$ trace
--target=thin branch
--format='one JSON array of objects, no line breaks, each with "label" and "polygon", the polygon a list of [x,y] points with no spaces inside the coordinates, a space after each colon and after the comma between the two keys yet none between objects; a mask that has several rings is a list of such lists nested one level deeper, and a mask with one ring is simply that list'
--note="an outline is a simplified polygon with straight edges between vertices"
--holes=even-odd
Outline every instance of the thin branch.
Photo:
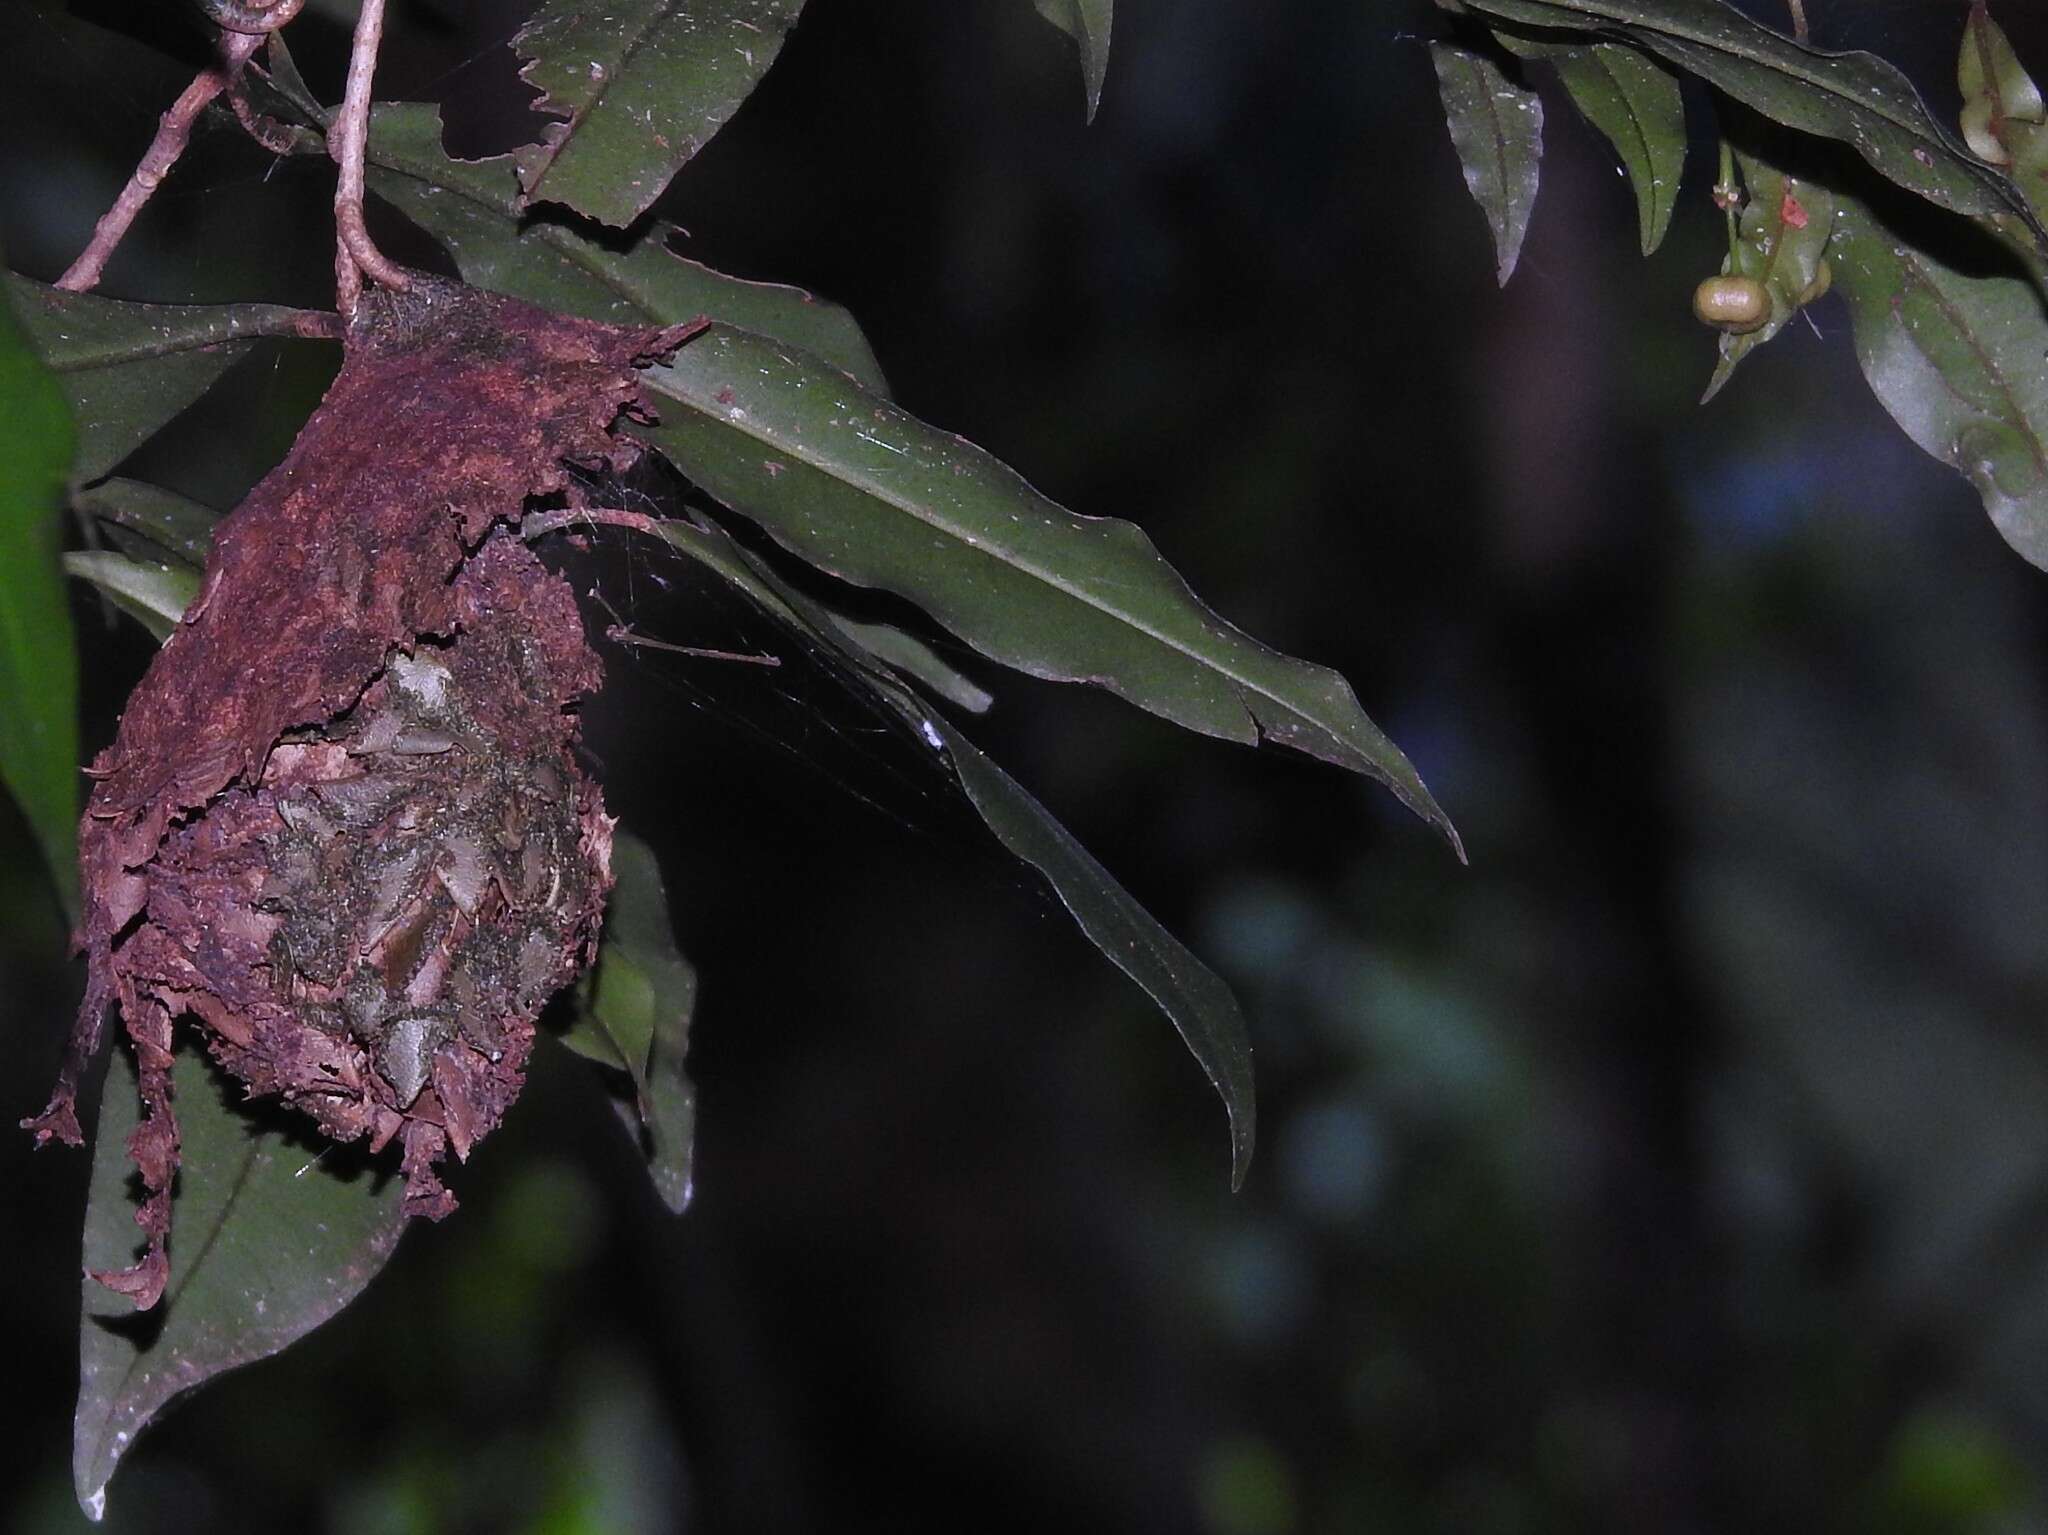
[{"label": "thin branch", "polygon": [[[106,265],[138,214],[187,147],[194,123],[206,106],[228,88],[263,40],[259,34],[224,33],[221,62],[201,72],[162,116],[156,135],[114,203],[98,222],[92,240],[56,283],[57,288],[85,293],[97,285]],[[280,9],[294,0],[278,0]]]},{"label": "thin branch", "polygon": [[337,308],[344,317],[352,316],[360,297],[362,276],[366,274],[384,286],[402,291],[410,285],[408,275],[379,251],[367,231],[363,214],[364,166],[373,79],[382,32],[385,0],[362,0],[349,63],[343,102],[337,112],[329,139],[330,149],[340,168],[335,204]]},{"label": "thin branch", "polygon": [[745,653],[727,650],[683,645],[657,639],[639,634],[631,625],[616,622],[606,629],[606,637],[617,643],[635,648],[653,649],[697,659],[705,659],[778,668],[782,665],[780,657],[765,652]]},{"label": "thin branch", "polygon": [[1788,0],[1795,40],[1803,44],[1809,41],[1809,29],[1804,7],[1804,0]]},{"label": "thin branch", "polygon": [[528,543],[551,533],[574,527],[603,525],[621,527],[656,538],[663,538],[660,520],[642,513],[612,508],[573,507],[550,511],[529,513],[521,519],[519,536]]}]

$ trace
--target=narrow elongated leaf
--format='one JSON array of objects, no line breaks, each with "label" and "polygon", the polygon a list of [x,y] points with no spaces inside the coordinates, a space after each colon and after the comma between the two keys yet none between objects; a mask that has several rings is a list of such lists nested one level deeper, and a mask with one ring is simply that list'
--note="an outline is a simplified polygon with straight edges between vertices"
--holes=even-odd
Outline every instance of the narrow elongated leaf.
[{"label": "narrow elongated leaf", "polygon": [[1650,255],[1664,239],[1680,191],[1687,140],[1679,81],[1669,70],[1633,48],[1607,43],[1556,49],[1548,56],[1572,100],[1615,149],[1629,177],[1637,203],[1643,255]]},{"label": "narrow elongated leaf", "polygon": [[1088,120],[1092,122],[1099,105],[1106,76],[1113,7],[1113,0],[1034,0],[1040,14],[1074,38],[1080,52]]},{"label": "narrow elongated leaf", "polygon": [[799,350],[728,326],[713,326],[644,377],[661,402],[662,421],[647,434],[697,485],[757,522],[798,556],[843,579],[907,596],[985,656],[1039,677],[1100,685],[1189,729],[1248,744],[1272,740],[1378,778],[1456,844],[1456,834],[1405,757],[1365,715],[1339,675],[1266,648],[1204,607],[1138,528],[1122,521],[1079,517],[1042,497],[1010,469],[962,439],[936,431]]},{"label": "narrow elongated leaf", "polygon": [[983,820],[1012,854],[1036,868],[1048,881],[1091,942],[1146,991],[1174,1023],[1225,1104],[1232,1132],[1232,1189],[1241,1188],[1254,1149],[1255,1097],[1250,1045],[1236,1001],[1222,981],[1190,951],[1156,922],[1035,798],[940,716],[924,716],[920,728],[939,737],[946,758]]},{"label": "narrow elongated leaf", "polygon": [[1459,158],[1468,189],[1487,220],[1496,249],[1498,281],[1505,286],[1516,265],[1538,187],[1542,141],[1542,109],[1538,96],[1510,81],[1493,60],[1437,41],[1430,46],[1451,139]]},{"label": "narrow elongated leaf", "polygon": [[[83,1292],[80,1393],[74,1428],[74,1477],[77,1494],[88,1515],[99,1518],[113,1471],[140,1432],[173,1398],[229,1369],[276,1353],[347,1307],[389,1259],[403,1230],[403,1180],[360,1165],[349,1151],[321,1157],[305,1143],[236,1109],[200,1051],[187,1047],[176,1054],[174,1083],[182,1140],[182,1166],[176,1187],[170,1281],[156,1314],[138,1317],[129,1303],[87,1278]],[[138,1096],[133,1061],[124,1048],[112,1049],[98,1128],[85,1226],[85,1259],[89,1268],[121,1269],[130,1263],[139,1244],[125,1142],[137,1122]]]},{"label": "narrow elongated leaf", "polygon": [[770,67],[800,10],[803,0],[612,0],[601,6],[586,0],[545,0],[514,42],[525,80],[543,93],[535,108],[565,119],[544,130],[542,142],[516,151],[520,180],[529,200],[559,202],[611,226],[625,227],[645,212],[676,172],[708,142]]},{"label": "narrow elongated leaf", "polygon": [[1795,178],[1755,154],[1737,152],[1748,199],[1739,215],[1737,243],[1723,270],[1763,283],[1770,300],[1770,314],[1761,328],[1741,334],[1724,332],[1719,337],[1719,361],[1702,398],[1703,403],[1716,395],[1748,352],[1774,338],[1802,307],[1826,290],[1824,259],[1835,225],[1835,198],[1830,189],[1817,182]]},{"label": "narrow elongated leaf", "polygon": [[1092,944],[1146,991],[1174,1025],[1224,1101],[1231,1129],[1233,1189],[1241,1186],[1255,1143],[1255,1098],[1250,1047],[1240,1010],[1225,984],[1146,912],[1046,809],[901,682],[843,643],[832,619],[765,569],[722,532],[677,521],[658,525],[667,542],[721,576],[809,643],[849,681],[902,722],[907,731],[945,762],[984,821],[1009,851],[1041,872]]},{"label": "narrow elongated leaf", "polygon": [[695,1005],[698,978],[676,945],[659,863],[644,841],[623,832],[615,836],[611,858],[615,878],[595,968],[575,990],[573,1020],[560,1039],[570,1050],[625,1073],[632,1087],[632,1098],[619,1104],[622,1123],[645,1156],[658,1195],[673,1212],[682,1213],[691,1198],[696,1095],[685,1070],[688,1033]]},{"label": "narrow elongated leaf", "polygon": [[102,551],[83,551],[64,554],[63,567],[67,573],[92,584],[123,610],[138,620],[160,643],[169,637],[200,588],[200,575],[189,567],[133,559],[121,554]]},{"label": "narrow elongated leaf", "polygon": [[77,656],[74,633],[59,563],[63,494],[72,463],[74,429],[60,385],[33,352],[5,295],[0,295],[0,780],[19,804],[50,868],[68,915],[77,917],[76,825],[78,816]]},{"label": "narrow elongated leaf", "polygon": [[117,528],[137,536],[161,562],[186,565],[196,572],[203,567],[220,513],[165,488],[130,479],[113,476],[75,495],[74,505],[106,527]]},{"label": "narrow elongated leaf", "polygon": [[2039,292],[2020,268],[1964,273],[1890,232],[1862,202],[1840,193],[1832,256],[1836,287],[1848,300],[1859,364],[1878,399],[1911,440],[1967,477],[1978,490],[1998,531],[2029,562],[2048,569],[2048,329]]},{"label": "narrow elongated leaf", "polygon": [[260,336],[332,336],[332,317],[266,304],[219,306],[152,305],[60,291],[10,273],[6,279],[13,306],[41,359],[57,376],[80,428],[75,478],[86,482],[105,475],[127,454],[207,390]]},{"label": "narrow elongated leaf", "polygon": [[932,648],[916,637],[893,626],[856,620],[836,611],[829,614],[833,626],[850,641],[896,671],[915,679],[937,696],[973,714],[985,713],[993,704],[993,696],[938,655]]},{"label": "narrow elongated leaf", "polygon": [[374,109],[368,149],[371,189],[445,246],[467,282],[560,311],[610,323],[678,324],[701,314],[788,340],[829,360],[875,390],[886,392],[886,381],[859,327],[847,311],[794,288],[733,278],[676,255],[667,247],[674,227],[657,223],[623,251],[608,248],[540,218],[522,219],[521,199],[511,157],[463,162],[444,153],[437,110],[424,104],[389,104]]},{"label": "narrow elongated leaf", "polygon": [[1459,0],[1460,6],[1499,20],[1548,31],[1592,32],[1632,44],[1704,79],[1765,116],[1789,127],[1851,144],[1877,171],[1908,190],[1961,214],[2016,215],[2045,248],[2048,234],[2021,191],[2005,173],[1974,158],[1928,110],[1906,77],[1893,66],[1868,52],[1830,52],[1799,43],[1756,22],[1722,0]]}]

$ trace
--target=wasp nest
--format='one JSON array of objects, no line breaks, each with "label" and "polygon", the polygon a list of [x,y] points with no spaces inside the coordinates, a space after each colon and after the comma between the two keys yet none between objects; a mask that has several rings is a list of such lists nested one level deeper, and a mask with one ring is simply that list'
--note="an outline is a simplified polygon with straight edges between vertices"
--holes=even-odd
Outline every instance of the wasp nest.
[{"label": "wasp nest", "polygon": [[128,1143],[146,1191],[137,1219],[148,1244],[134,1268],[95,1276],[147,1308],[162,1294],[179,1140],[168,1075],[174,1021],[195,1018],[214,1057],[250,1089],[303,1110],[335,1141],[400,1142],[408,1211],[439,1219],[455,1206],[434,1167],[448,1149],[464,1158],[518,1096],[540,1008],[590,962],[610,880],[611,821],[576,756],[578,701],[602,680],[569,589],[518,540],[517,521],[533,496],[575,499],[580,482],[565,465],[621,467],[635,449],[612,433],[621,413],[646,414],[634,367],[679,346],[690,328],[648,333],[574,320],[423,278],[404,294],[367,296],[351,329],[342,373],[284,460],[219,527],[200,597],[131,696],[114,744],[99,756],[81,838],[88,991],[52,1103],[30,1126],[40,1140],[81,1141],[73,1098],[110,1006],[118,1008],[136,1049],[145,1115]]}]

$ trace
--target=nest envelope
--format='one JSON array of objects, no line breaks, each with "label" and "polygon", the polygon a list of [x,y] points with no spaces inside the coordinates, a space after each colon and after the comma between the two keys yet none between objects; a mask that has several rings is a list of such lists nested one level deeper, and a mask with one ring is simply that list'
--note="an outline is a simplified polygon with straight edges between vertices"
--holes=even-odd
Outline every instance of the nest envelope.
[{"label": "nest envelope", "polygon": [[581,321],[422,275],[403,292],[367,292],[348,328],[343,369],[285,458],[218,527],[199,596],[129,698],[114,743],[98,756],[80,837],[87,989],[51,1103],[28,1125],[39,1141],[81,1142],[74,1095],[114,1006],[135,1048],[144,1114],[127,1146],[143,1180],[143,1251],[133,1267],[94,1276],[146,1309],[163,1293],[179,1137],[169,1086],[173,1023],[194,1017],[214,1058],[256,1095],[274,1096],[306,1113],[335,1141],[400,1142],[408,1213],[439,1219],[455,1206],[434,1167],[451,1148],[462,1159],[518,1096],[541,1007],[590,963],[609,887],[612,822],[577,754],[577,703],[602,681],[571,591],[518,537],[519,518],[536,497],[575,505],[582,482],[566,466],[621,469],[639,449],[615,431],[623,413],[651,419],[635,368],[674,351],[696,326],[637,330]]}]

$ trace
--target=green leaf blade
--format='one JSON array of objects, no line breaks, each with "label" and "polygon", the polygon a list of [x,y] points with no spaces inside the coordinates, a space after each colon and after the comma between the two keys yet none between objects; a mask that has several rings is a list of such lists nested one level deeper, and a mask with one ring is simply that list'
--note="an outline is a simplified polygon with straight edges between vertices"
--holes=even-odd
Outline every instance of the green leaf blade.
[{"label": "green leaf blade", "polygon": [[671,1211],[680,1215],[691,1201],[696,1092],[684,1068],[697,993],[697,974],[676,946],[660,867],[652,850],[638,838],[621,832],[614,839],[611,861],[615,878],[595,969],[576,993],[573,1018],[560,1040],[572,1051],[626,1074],[634,1090],[630,1101],[617,1104],[621,1121],[645,1157],[657,1194]]},{"label": "green leaf blade", "polygon": [[107,551],[83,551],[64,554],[63,567],[68,575],[87,581],[144,626],[160,644],[174,632],[188,606],[197,595],[201,583],[198,573],[186,567],[135,559]]},{"label": "green leaf blade", "polygon": [[1849,304],[1858,361],[1876,397],[1913,442],[1972,481],[2001,536],[2029,562],[2048,570],[2048,359],[2048,326],[2039,292],[2021,269],[1962,272],[1894,234],[1861,202],[1840,194],[1833,260],[1837,287]]},{"label": "green leaf blade", "polygon": [[646,370],[663,419],[646,433],[697,485],[759,524],[796,555],[843,580],[904,595],[990,659],[1048,680],[1092,683],[1191,730],[1246,744],[1273,741],[1379,779],[1456,845],[1456,834],[1407,759],[1363,712],[1348,684],[1336,673],[1270,650],[1205,608],[1134,524],[1074,515],[1037,493],[1009,468],[963,440],[931,428],[799,351],[731,327],[714,326],[683,347],[671,364]]},{"label": "green leaf blade", "polygon": [[1511,82],[1496,62],[1478,54],[1435,41],[1429,44],[1451,140],[1459,158],[1468,189],[1487,221],[1496,250],[1498,283],[1505,286],[1516,266],[1538,189],[1542,142],[1542,106],[1535,94]]},{"label": "green leaf blade", "polygon": [[1686,144],[1683,104],[1678,80],[1670,71],[1635,49],[1609,42],[1556,50],[1548,56],[1572,100],[1615,149],[1626,169],[1637,204],[1642,253],[1648,257],[1661,244],[1675,209],[1682,181]]},{"label": "green leaf blade", "polygon": [[676,324],[701,314],[786,340],[823,356],[876,391],[887,393],[887,381],[858,325],[846,310],[794,287],[736,279],[679,256],[667,247],[673,227],[658,223],[625,250],[614,250],[541,218],[523,218],[517,176],[510,156],[467,162],[445,154],[438,111],[429,105],[381,104],[373,112],[368,151],[371,189],[449,250],[466,282],[563,312],[614,324]]},{"label": "green leaf blade", "polygon": [[1073,37],[1079,49],[1085,96],[1087,121],[1092,122],[1098,110],[1106,76],[1114,0],[1034,0],[1037,11],[1048,21]]},{"label": "green leaf blade", "polygon": [[[176,563],[195,571],[202,569],[210,549],[213,530],[222,515],[211,508],[159,486],[115,476],[87,488],[72,497],[75,509],[95,519],[110,536],[116,529],[130,536],[130,541],[158,557],[160,563]],[[140,547],[128,550],[136,558],[142,557]]]},{"label": "green leaf blade", "polygon": [[2038,214],[2048,218],[2048,108],[2037,85],[2020,62],[2003,30],[1992,20],[1982,0],[1977,0],[1969,15],[1958,60],[1957,80],[1963,99],[1960,128],[1971,151],[1989,163],[2007,168]]},{"label": "green leaf blade", "polygon": [[[95,1518],[104,1505],[108,1481],[138,1434],[177,1396],[227,1370],[276,1353],[337,1314],[355,1299],[393,1254],[404,1226],[402,1179],[348,1162],[349,1153],[322,1159],[300,1139],[254,1121],[228,1101],[223,1083],[200,1052],[187,1046],[176,1054],[173,1076],[182,1138],[182,1166],[174,1197],[170,1279],[157,1322],[136,1315],[129,1303],[87,1278],[83,1291],[80,1394],[74,1426],[74,1481],[81,1506]],[[129,1053],[111,1050],[95,1147],[85,1226],[85,1256],[88,1268],[123,1269],[138,1246],[126,1140],[137,1122],[137,1081]]]},{"label": "green leaf blade", "polygon": [[331,318],[268,304],[217,306],[145,304],[66,292],[8,273],[7,288],[15,312],[45,365],[55,373],[79,425],[75,478],[82,482],[101,478],[166,422],[196,400],[262,336],[303,337],[321,335]]},{"label": "green leaf blade", "polygon": [[769,68],[797,19],[803,0],[616,0],[600,9],[580,0],[546,0],[513,42],[525,62],[520,76],[543,93],[535,109],[564,119],[544,131],[542,142],[516,151],[521,183],[529,201],[561,203],[613,227],[625,228],[645,212],[679,169],[716,133]]},{"label": "green leaf blade", "polygon": [[72,469],[75,428],[60,385],[34,352],[5,295],[0,295],[0,779],[19,805],[46,860],[68,917],[78,913],[76,834],[78,815],[78,666],[74,631],[59,560],[64,491]]},{"label": "green leaf blade", "polygon": [[1034,797],[941,717],[924,715],[921,726],[939,735],[951,767],[983,820],[1012,854],[1039,870],[1091,942],[1152,998],[1173,1024],[1224,1102],[1230,1126],[1233,1192],[1242,1187],[1256,1143],[1256,1103],[1250,1043],[1237,1002],[1221,979],[1160,925]]}]

